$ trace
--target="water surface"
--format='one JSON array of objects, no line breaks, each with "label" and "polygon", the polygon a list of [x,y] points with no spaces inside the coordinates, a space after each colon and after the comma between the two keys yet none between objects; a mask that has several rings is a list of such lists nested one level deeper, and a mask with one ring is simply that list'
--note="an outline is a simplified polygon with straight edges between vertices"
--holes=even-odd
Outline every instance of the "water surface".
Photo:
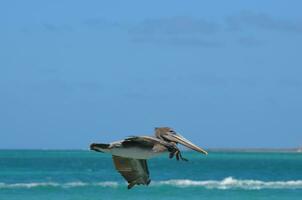
[{"label": "water surface", "polygon": [[87,151],[64,151],[28,150],[24,151],[18,150],[1,150],[0,155],[0,199],[21,200],[69,200],[126,199],[183,199],[187,198],[194,199],[291,199],[302,199],[302,153],[275,153],[260,152],[254,153],[242,152],[210,152],[207,157],[194,152],[184,152],[183,156],[189,159],[189,163],[168,159],[167,155],[149,160],[149,167],[152,181],[149,187],[139,186],[127,191],[125,180],[115,171],[110,155]]}]

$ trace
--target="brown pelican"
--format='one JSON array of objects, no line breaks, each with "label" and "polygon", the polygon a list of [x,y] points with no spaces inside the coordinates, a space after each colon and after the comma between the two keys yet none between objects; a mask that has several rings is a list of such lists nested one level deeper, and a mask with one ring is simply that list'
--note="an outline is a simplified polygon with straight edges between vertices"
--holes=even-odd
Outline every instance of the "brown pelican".
[{"label": "brown pelican", "polygon": [[94,143],[90,145],[90,149],[99,152],[108,153],[112,154],[114,164],[117,170],[128,182],[128,189],[132,188],[135,185],[148,185],[151,181],[149,177],[149,172],[146,160],[153,157],[160,155],[163,153],[168,152],[170,158],[176,157],[177,160],[181,159],[186,161],[186,159],[182,157],[181,153],[176,144],[181,144],[191,149],[204,154],[207,154],[207,152],[201,148],[195,145],[176,132],[172,129],[168,127],[162,127],[160,128],[155,128],[155,137],[145,136],[133,136],[120,141],[109,143],[111,144],[98,144]]}]

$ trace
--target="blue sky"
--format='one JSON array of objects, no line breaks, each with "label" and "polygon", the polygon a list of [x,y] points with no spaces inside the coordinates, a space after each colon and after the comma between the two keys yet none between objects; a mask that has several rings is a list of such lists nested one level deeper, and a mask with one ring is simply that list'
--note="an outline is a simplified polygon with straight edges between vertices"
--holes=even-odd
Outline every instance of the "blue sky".
[{"label": "blue sky", "polygon": [[301,1],[259,1],[140,1],[0,1],[0,148],[87,148],[90,142],[109,142],[131,135],[152,134],[154,127],[169,126],[202,147],[291,147],[302,146],[302,24]]}]

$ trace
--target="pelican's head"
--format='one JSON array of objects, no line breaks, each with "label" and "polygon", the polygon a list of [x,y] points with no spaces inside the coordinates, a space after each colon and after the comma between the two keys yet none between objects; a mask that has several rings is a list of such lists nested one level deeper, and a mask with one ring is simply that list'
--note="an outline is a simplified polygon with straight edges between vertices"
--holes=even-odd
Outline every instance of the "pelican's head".
[{"label": "pelican's head", "polygon": [[168,142],[172,142],[179,143],[191,149],[196,151],[207,155],[208,153],[204,150],[196,145],[192,143],[188,140],[178,133],[175,132],[172,128],[166,127],[158,127],[160,128],[155,128],[155,134],[157,138],[164,140]]}]

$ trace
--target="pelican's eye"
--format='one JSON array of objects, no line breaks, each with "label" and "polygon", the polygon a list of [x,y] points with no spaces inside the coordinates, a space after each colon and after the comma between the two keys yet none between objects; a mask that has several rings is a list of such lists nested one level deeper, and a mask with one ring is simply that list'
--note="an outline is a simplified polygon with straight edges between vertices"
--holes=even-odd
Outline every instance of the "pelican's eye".
[{"label": "pelican's eye", "polygon": [[176,132],[172,130],[168,131],[172,134],[176,134]]}]

